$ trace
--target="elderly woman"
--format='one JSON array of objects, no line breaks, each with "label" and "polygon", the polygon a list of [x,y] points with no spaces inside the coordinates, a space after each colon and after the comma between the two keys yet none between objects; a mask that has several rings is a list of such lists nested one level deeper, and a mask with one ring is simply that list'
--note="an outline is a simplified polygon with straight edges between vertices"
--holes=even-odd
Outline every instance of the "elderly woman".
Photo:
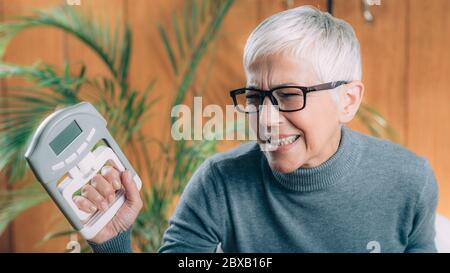
[{"label": "elderly woman", "polygon": [[[361,63],[359,43],[351,26],[343,21],[312,7],[304,6],[273,15],[260,24],[249,37],[244,52],[244,63],[247,79],[247,87],[231,91],[231,95],[238,110],[249,114],[252,129],[258,132],[258,141],[242,145],[228,152],[215,155],[202,164],[190,180],[166,231],[160,252],[215,252],[220,245],[224,252],[435,252],[434,220],[437,201],[437,183],[428,162],[400,146],[350,130],[344,125],[353,119],[360,105],[365,88],[361,80]],[[123,186],[127,193],[127,201],[112,221],[90,243],[95,252],[130,252],[130,229],[142,205],[138,192],[126,172],[120,176],[114,169],[96,177],[95,187],[87,186],[84,190],[84,197],[75,200],[82,209],[107,207],[108,193]]]}]

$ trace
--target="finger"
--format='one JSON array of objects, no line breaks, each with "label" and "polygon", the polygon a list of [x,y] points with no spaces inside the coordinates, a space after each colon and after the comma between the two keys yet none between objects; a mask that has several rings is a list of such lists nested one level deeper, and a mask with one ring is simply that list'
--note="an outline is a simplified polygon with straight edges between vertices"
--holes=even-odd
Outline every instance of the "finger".
[{"label": "finger", "polygon": [[118,170],[113,167],[109,166],[105,166],[101,169],[101,173],[104,178],[112,184],[114,189],[117,190],[121,189],[120,174]]},{"label": "finger", "polygon": [[73,199],[74,202],[79,209],[87,213],[94,213],[96,210],[97,212],[97,206],[86,198],[82,196],[74,196]]},{"label": "finger", "polygon": [[136,185],[131,177],[130,173],[127,169],[126,171],[122,172],[121,179],[122,177],[122,183],[124,187],[127,201],[128,202],[133,205],[134,204],[140,206],[141,206],[142,202],[141,198],[140,197],[139,191]]},{"label": "finger", "polygon": [[99,208],[104,211],[108,209],[108,204],[106,200],[92,185],[88,184],[86,184],[82,189],[82,196],[89,200],[89,201],[93,203]]},{"label": "finger", "polygon": [[115,200],[115,191],[111,183],[107,181],[104,177],[98,174],[93,177],[91,184],[109,203],[113,203]]}]

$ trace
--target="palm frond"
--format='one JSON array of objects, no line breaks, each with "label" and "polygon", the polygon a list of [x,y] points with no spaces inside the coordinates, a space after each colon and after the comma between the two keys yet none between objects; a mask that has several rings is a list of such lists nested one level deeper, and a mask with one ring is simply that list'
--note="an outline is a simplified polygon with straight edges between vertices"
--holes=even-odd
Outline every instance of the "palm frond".
[{"label": "palm frond", "polygon": [[18,190],[0,190],[0,235],[4,230],[8,224],[20,214],[28,209],[41,203],[45,201],[49,200],[49,196],[44,191],[39,183],[34,182]]},{"label": "palm frond", "polygon": [[357,118],[359,118],[364,126],[368,129],[371,135],[382,138],[387,138],[395,142],[399,142],[399,137],[397,133],[391,126],[387,120],[377,111],[368,105],[363,103],[357,113]]},{"label": "palm frond", "polygon": [[[57,239],[57,238],[70,236],[78,234],[78,231],[77,231],[72,228],[59,228],[61,229],[51,231],[44,235],[44,236],[37,244],[37,246],[40,246],[44,244],[53,239]],[[81,253],[85,253],[91,251],[91,249],[86,240],[82,238],[79,238],[81,240],[77,240],[77,241],[80,245],[80,251]],[[65,252],[69,252],[73,249],[68,249],[69,245],[69,243],[66,247]]]},{"label": "palm frond", "polygon": [[[181,19],[183,28],[180,28],[180,21],[175,12],[172,16],[172,27],[165,28],[159,24],[158,29],[159,33],[174,74],[179,76],[181,68],[184,68],[174,101],[171,105],[178,105],[184,100],[186,93],[194,80],[197,69],[209,46],[213,42],[226,14],[235,0],[222,0],[206,9],[206,1],[201,2],[200,14],[199,14],[197,0],[192,1],[187,1],[183,9]],[[211,16],[205,16],[205,10],[207,10]],[[169,37],[168,33],[174,33],[173,37]],[[185,59],[186,54],[191,57]],[[205,18],[211,18],[207,21]]]},{"label": "palm frond", "polygon": [[[128,24],[116,24],[111,31],[109,25],[102,25],[95,21],[93,16],[80,13],[67,5],[44,11],[37,11],[31,16],[19,17],[14,21],[0,24],[0,58],[2,57],[11,39],[21,31],[31,28],[45,26],[53,27],[74,36],[97,54],[110,71],[109,77],[86,79],[86,66],[81,64],[80,69],[73,74],[74,68],[66,61],[60,70],[48,64],[37,63],[31,66],[21,66],[13,64],[0,63],[0,78],[16,77],[27,80],[33,86],[7,86],[7,92],[1,97],[0,104],[0,171],[6,170],[7,181],[14,182],[24,177],[26,169],[25,161],[23,156],[31,136],[38,124],[49,114],[57,108],[72,105],[86,98],[96,106],[108,121],[108,128],[119,143],[125,145],[133,141],[133,134],[142,128],[142,123],[157,99],[149,99],[154,83],[153,79],[144,92],[130,88],[128,81],[129,64],[132,46],[132,34]],[[0,233],[12,219],[26,209],[48,199],[48,195],[44,193],[39,185],[27,182],[21,189],[1,192],[0,198]]]},{"label": "palm frond", "polygon": [[58,73],[53,66],[46,64],[36,64],[32,66],[21,66],[13,64],[0,63],[0,78],[21,77],[35,84],[35,89],[40,88],[42,89],[47,88],[51,89],[72,103],[77,103],[77,95],[85,79],[86,66],[82,65],[77,76],[70,76],[70,66],[67,62],[62,73]]},{"label": "palm frond", "polygon": [[[160,25],[158,25],[158,30],[167,54],[171,65],[173,70],[176,75],[178,75],[178,68],[176,58],[167,34],[167,33],[164,28]],[[181,52],[182,48],[181,47],[181,43],[179,43],[179,49]]]},{"label": "palm frond", "polygon": [[[25,173],[26,167],[25,161],[23,156],[30,139],[36,127],[43,118],[58,107],[62,107],[73,104],[79,101],[78,96],[79,89],[84,80],[84,74],[85,68],[82,66],[77,76],[71,76],[67,71],[70,69],[67,63],[63,73],[57,73],[53,67],[45,64],[26,67],[9,64],[0,64],[0,78],[12,77],[16,77],[20,76],[34,83],[32,87],[10,86],[7,93],[0,98],[0,127],[3,131],[0,135],[0,152],[3,156],[0,160],[0,171],[8,167],[6,173],[11,183],[23,177]],[[49,93],[49,88],[53,91]]]},{"label": "palm frond", "polygon": [[143,196],[143,203],[146,205],[139,215],[134,225],[133,232],[134,235],[141,251],[150,252],[156,252],[162,243],[162,235],[168,226],[167,211],[173,199],[172,197],[167,195],[163,187],[155,185],[149,188],[144,189]]},{"label": "palm frond", "polygon": [[[180,84],[175,98],[172,105],[179,105],[184,100],[186,93],[191,85],[198,67],[202,58],[206,52],[208,48],[209,43],[214,39],[216,34],[222,23],[224,18],[234,1],[232,0],[226,0],[219,8],[217,14],[211,22],[207,27],[205,33],[204,33],[195,49],[193,50],[192,57],[189,61],[187,66],[188,68],[184,74]],[[174,121],[172,118],[172,123]]]},{"label": "palm frond", "polygon": [[[74,36],[80,40],[95,52],[105,64],[115,79],[121,82],[125,81],[128,71],[131,46],[131,32],[127,23],[123,29],[119,23],[114,26],[114,38],[110,39],[111,34],[108,27],[103,26],[92,18],[92,16],[88,17],[69,6],[65,5],[44,11],[37,11],[31,16],[18,17],[17,21],[5,23],[0,25],[0,58],[2,58],[9,42],[16,34],[26,29],[43,26],[47,26],[54,27]],[[121,40],[121,46],[117,47],[116,43]]]}]

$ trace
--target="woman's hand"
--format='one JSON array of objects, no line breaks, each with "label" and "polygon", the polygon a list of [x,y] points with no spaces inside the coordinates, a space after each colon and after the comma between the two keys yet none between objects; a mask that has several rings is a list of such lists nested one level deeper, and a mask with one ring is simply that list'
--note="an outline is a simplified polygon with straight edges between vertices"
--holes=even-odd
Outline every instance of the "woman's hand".
[{"label": "woman's hand", "polygon": [[143,205],[138,189],[131,176],[128,170],[121,173],[116,169],[109,166],[104,166],[101,171],[101,175],[97,174],[92,178],[91,182],[81,188],[81,196],[75,196],[74,201],[79,209],[88,213],[92,213],[98,210],[106,211],[110,205],[116,198],[116,190],[125,189],[125,202],[112,219],[94,238],[89,241],[99,244],[104,242],[116,236],[122,231],[127,230],[134,222]]}]

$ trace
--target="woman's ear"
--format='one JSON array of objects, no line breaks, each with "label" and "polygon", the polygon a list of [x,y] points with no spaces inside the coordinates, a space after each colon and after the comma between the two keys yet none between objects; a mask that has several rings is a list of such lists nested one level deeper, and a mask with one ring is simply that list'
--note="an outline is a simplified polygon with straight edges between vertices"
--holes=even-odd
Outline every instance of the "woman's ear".
[{"label": "woman's ear", "polygon": [[340,105],[339,110],[339,121],[342,123],[348,123],[353,119],[357,112],[360,106],[363,97],[364,91],[364,84],[360,81],[353,81],[345,85],[344,85],[339,93],[340,97],[339,102]]}]

